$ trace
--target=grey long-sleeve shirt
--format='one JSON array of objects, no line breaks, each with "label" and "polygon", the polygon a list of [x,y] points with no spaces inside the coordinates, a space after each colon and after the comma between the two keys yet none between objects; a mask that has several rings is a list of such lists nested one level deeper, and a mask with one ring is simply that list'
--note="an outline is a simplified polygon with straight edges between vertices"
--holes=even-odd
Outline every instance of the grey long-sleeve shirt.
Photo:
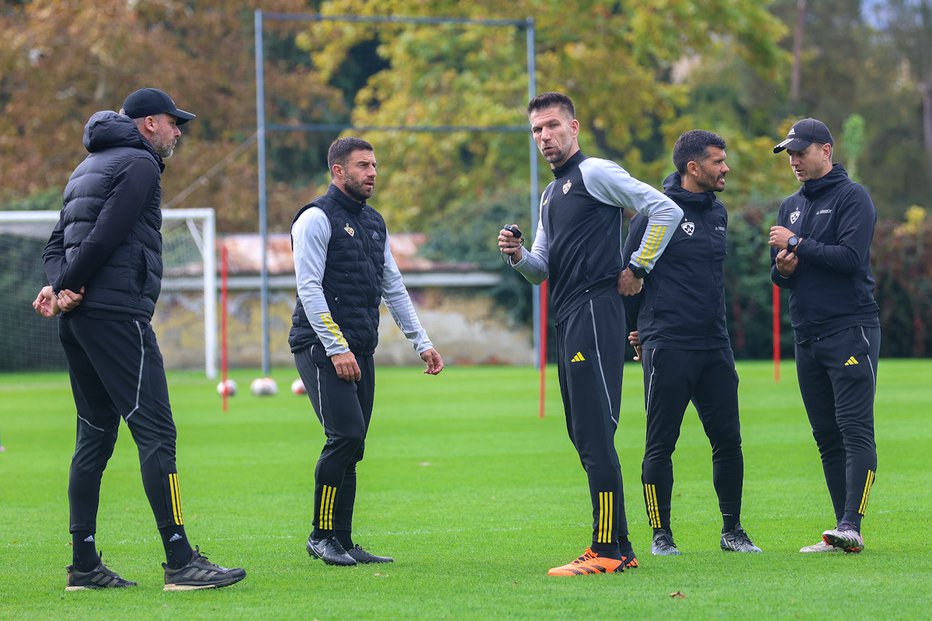
[{"label": "grey long-sleeve shirt", "polygon": [[[322,282],[326,265],[327,249],[332,231],[329,220],[321,209],[313,207],[301,214],[292,228],[293,249],[298,295],[310,323],[329,356],[349,352],[349,348],[340,328],[333,320],[323,292]],[[385,239],[385,263],[382,284],[382,296],[395,322],[419,354],[433,347],[419,320],[390,249],[389,238]]]},{"label": "grey long-sleeve shirt", "polygon": [[549,278],[555,317],[558,322],[581,303],[615,287],[617,274],[625,268],[622,258],[622,209],[627,208],[648,217],[647,227],[636,252],[631,255],[631,263],[650,271],[664,250],[683,214],[682,210],[664,194],[633,177],[613,161],[597,158],[587,158],[580,150],[553,172],[555,179],[543,192],[540,205],[541,214],[531,251],[524,250],[522,258],[513,267],[530,282],[537,284]]}]

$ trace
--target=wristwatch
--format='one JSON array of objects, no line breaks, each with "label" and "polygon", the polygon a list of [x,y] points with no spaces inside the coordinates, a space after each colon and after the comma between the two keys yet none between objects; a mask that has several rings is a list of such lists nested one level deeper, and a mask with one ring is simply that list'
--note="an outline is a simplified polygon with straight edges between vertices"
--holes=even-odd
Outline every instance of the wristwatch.
[{"label": "wristwatch", "polygon": [[639,279],[644,279],[648,273],[644,267],[632,263],[628,265],[635,277]]},{"label": "wristwatch", "polygon": [[801,240],[795,235],[791,235],[787,240],[787,252],[791,253],[795,252]]}]

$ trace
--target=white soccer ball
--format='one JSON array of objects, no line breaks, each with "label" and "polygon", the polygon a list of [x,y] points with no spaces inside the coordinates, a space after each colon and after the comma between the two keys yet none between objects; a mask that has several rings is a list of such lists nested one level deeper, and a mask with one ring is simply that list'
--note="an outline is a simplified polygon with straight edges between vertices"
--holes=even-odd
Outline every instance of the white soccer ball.
[{"label": "white soccer ball", "polygon": [[292,382],[291,386],[291,390],[293,394],[298,395],[304,395],[307,393],[306,388],[301,378],[299,377]]},{"label": "white soccer ball", "polygon": [[235,381],[231,379],[227,379],[227,380],[219,382],[216,389],[218,394],[222,396],[234,396],[237,392],[237,385]]},{"label": "white soccer ball", "polygon": [[277,394],[277,384],[272,378],[266,377],[258,378],[252,381],[250,388],[252,394],[256,396],[272,396]]}]

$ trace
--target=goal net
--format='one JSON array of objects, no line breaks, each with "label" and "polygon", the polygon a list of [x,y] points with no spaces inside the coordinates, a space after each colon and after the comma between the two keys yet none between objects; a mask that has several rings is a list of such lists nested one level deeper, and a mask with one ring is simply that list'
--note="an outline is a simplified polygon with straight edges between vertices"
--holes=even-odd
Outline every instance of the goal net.
[{"label": "goal net", "polygon": [[[166,367],[174,369],[203,368],[209,379],[217,375],[217,330],[215,236],[215,219],[213,209],[173,209],[163,211],[162,237],[164,270],[161,294],[153,321]],[[58,337],[57,320],[46,319],[36,314],[31,305],[41,287],[47,284],[42,262],[42,251],[59,217],[58,211],[0,211],[0,291],[5,292],[0,298],[0,373],[65,370],[66,362]]]}]

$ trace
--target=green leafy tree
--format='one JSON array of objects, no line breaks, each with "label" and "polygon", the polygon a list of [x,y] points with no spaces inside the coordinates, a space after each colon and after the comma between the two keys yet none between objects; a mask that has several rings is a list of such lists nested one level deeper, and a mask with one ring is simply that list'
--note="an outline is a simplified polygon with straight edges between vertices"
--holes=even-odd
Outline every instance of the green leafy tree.
[{"label": "green leafy tree", "polygon": [[875,279],[878,284],[877,295],[883,332],[882,354],[886,356],[907,356],[926,357],[932,354],[932,254],[932,220],[923,207],[913,206],[907,210],[903,221],[886,220],[878,223],[872,248],[872,262]]},{"label": "green leafy tree", "polygon": [[849,116],[844,122],[842,128],[842,142],[847,156],[846,161],[846,169],[850,178],[859,182],[858,167],[858,160],[863,150],[864,144],[865,123],[864,118],[860,115],[855,113]]},{"label": "green leafy tree", "polygon": [[[700,9],[694,1],[652,0],[636,3],[589,1],[569,12],[564,2],[523,0],[505,5],[487,0],[474,2],[390,0],[376,4],[358,0],[333,0],[322,3],[321,12],[332,15],[364,15],[445,16],[462,18],[535,19],[538,90],[565,90],[575,99],[583,128],[581,139],[585,152],[619,160],[631,173],[658,185],[669,166],[667,150],[680,131],[690,128],[679,118],[689,103],[689,87],[676,77],[675,68],[685,59],[723,48],[745,59],[763,75],[774,76],[782,54],[775,43],[785,30],[762,3],[749,0],[716,0]],[[527,94],[524,33],[509,28],[453,25],[412,26],[400,24],[374,25],[327,22],[312,25],[304,41],[314,64],[326,79],[336,72],[346,51],[364,41],[378,41],[376,52],[388,66],[374,75],[356,95],[352,118],[356,125],[524,125]],[[521,191],[528,179],[528,135],[467,131],[453,134],[371,133],[385,176],[380,182],[379,203],[392,206],[389,215],[395,226],[417,227],[506,190]],[[514,208],[517,214],[525,211],[522,203]]]}]

